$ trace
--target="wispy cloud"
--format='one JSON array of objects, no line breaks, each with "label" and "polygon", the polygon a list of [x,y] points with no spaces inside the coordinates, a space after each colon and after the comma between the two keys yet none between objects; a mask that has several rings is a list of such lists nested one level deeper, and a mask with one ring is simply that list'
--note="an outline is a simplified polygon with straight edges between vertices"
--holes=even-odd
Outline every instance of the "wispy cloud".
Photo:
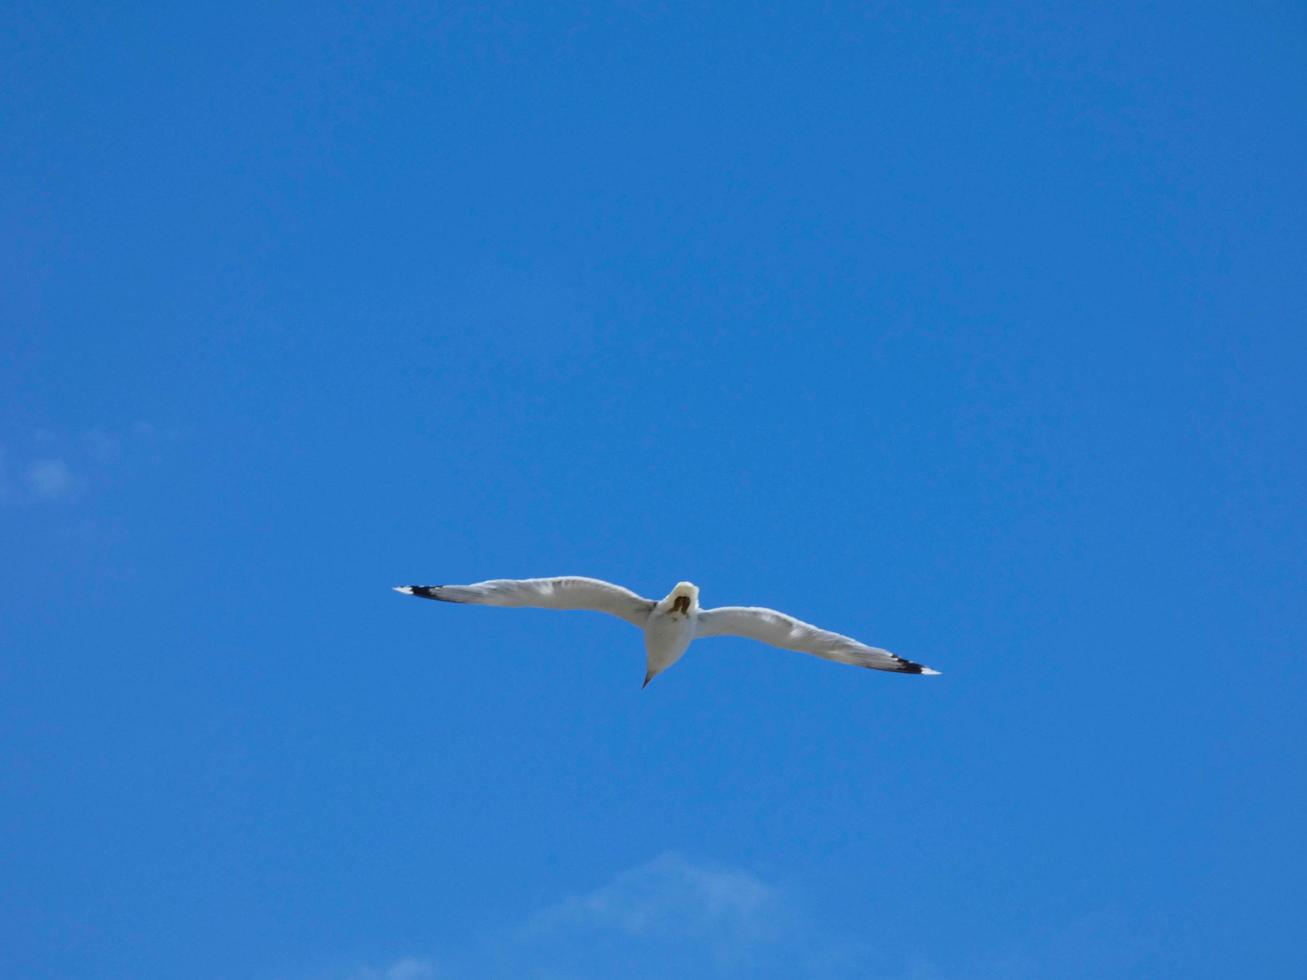
[{"label": "wispy cloud", "polygon": [[783,910],[777,890],[744,870],[700,866],[670,851],[641,866],[621,872],[612,882],[582,895],[574,896],[534,916],[527,934],[583,929],[613,929],[633,937],[657,936],[683,938],[688,937],[735,943],[764,941]]},{"label": "wispy cloud", "polygon": [[435,966],[430,960],[407,957],[382,967],[361,967],[350,976],[349,980],[437,980],[438,974]]},{"label": "wispy cloud", "polygon": [[72,492],[74,485],[73,477],[68,465],[62,458],[43,458],[33,462],[26,468],[26,485],[34,496],[43,499],[55,499],[67,496]]},{"label": "wispy cloud", "polygon": [[127,464],[156,452],[163,433],[150,423],[138,422],[122,428],[95,427],[76,434],[64,434],[43,430],[32,434],[28,451],[0,448],[0,502],[15,504],[26,502],[44,503],[75,498],[85,489],[106,485]]},{"label": "wispy cloud", "polygon": [[926,926],[913,922],[908,944],[902,922],[869,923],[858,935],[846,935],[784,888],[747,869],[693,860],[676,852],[666,852],[643,864],[618,872],[610,880],[539,910],[518,927],[508,924],[473,942],[440,949],[438,971],[432,960],[408,957],[386,965],[330,974],[348,980],[596,980],[616,976],[631,980],[671,977],[840,980],[1004,980],[1035,976],[1078,976],[1105,980],[1118,975],[1147,975],[1147,955],[1112,918],[1091,917],[1004,949],[962,949],[926,938]]},{"label": "wispy cloud", "polygon": [[826,975],[814,968],[812,933],[796,902],[781,888],[747,869],[694,860],[675,852],[666,852],[643,864],[619,872],[607,883],[567,898],[534,914],[515,934],[515,941],[492,975],[503,974],[542,977],[594,978],[620,974],[626,977],[702,976],[763,978]]},{"label": "wispy cloud", "polygon": [[829,976],[829,971],[805,969],[809,958],[797,955],[804,929],[782,890],[746,869],[692,860],[676,852],[666,852],[644,863],[618,872],[608,881],[544,907],[517,924],[507,923],[471,941],[439,949],[439,970],[432,959],[410,956],[382,967],[368,966],[333,975],[348,980],[593,980],[615,976],[636,980],[677,976],[773,978],[796,976]]}]

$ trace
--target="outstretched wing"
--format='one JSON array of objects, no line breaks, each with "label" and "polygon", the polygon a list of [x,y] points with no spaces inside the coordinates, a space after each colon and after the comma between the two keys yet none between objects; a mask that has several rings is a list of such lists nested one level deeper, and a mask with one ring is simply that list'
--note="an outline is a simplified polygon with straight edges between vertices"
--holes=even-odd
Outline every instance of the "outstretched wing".
[{"label": "outstretched wing", "polygon": [[566,610],[591,610],[615,615],[642,629],[655,602],[622,587],[596,579],[580,577],[558,577],[517,580],[491,580],[468,585],[404,586],[396,587],[396,591],[425,598],[447,602],[504,606],[516,606]]},{"label": "outstretched wing", "polygon": [[833,661],[869,668],[895,672],[934,675],[940,672],[904,659],[884,650],[866,645],[846,636],[818,628],[772,609],[753,607],[720,607],[701,611],[698,617],[696,638],[727,635],[741,636],[785,649],[808,653]]}]

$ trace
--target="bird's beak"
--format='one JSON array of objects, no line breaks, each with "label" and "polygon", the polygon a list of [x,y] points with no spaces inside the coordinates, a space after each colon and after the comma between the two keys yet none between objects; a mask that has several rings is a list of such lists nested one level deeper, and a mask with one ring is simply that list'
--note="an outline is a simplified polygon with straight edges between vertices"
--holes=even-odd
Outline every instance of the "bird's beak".
[{"label": "bird's beak", "polygon": [[656,674],[652,671],[647,671],[644,681],[642,685],[642,689],[648,686],[648,685],[651,680]]}]

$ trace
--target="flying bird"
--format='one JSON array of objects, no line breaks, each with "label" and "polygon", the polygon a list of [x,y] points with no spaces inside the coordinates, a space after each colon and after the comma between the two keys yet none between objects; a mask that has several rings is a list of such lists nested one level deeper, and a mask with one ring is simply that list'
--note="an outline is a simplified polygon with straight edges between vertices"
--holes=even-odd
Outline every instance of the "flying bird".
[{"label": "flying bird", "polygon": [[653,601],[624,588],[598,579],[580,577],[490,580],[468,585],[417,585],[396,587],[396,591],[428,599],[455,603],[595,611],[614,615],[644,630],[648,666],[643,686],[681,658],[693,640],[716,636],[737,636],[855,666],[900,673],[935,675],[940,672],[837,633],[818,628],[769,608],[729,606],[704,610],[699,606],[699,588],[690,582],[680,582],[663,600]]}]

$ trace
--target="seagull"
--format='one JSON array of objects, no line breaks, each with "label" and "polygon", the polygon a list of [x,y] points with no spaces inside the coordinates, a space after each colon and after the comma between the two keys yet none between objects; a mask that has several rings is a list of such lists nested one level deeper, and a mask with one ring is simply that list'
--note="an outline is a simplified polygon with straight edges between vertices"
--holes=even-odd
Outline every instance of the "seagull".
[{"label": "seagull", "polygon": [[753,639],[770,645],[860,667],[907,674],[936,675],[940,672],[845,636],[818,628],[769,608],[732,606],[704,609],[699,606],[699,588],[691,582],[681,581],[663,600],[653,601],[615,584],[583,576],[546,578],[489,580],[467,585],[415,585],[394,587],[397,592],[443,602],[499,606],[596,611],[616,616],[644,630],[648,667],[643,686],[680,659],[694,640],[714,636],[738,636]]}]

